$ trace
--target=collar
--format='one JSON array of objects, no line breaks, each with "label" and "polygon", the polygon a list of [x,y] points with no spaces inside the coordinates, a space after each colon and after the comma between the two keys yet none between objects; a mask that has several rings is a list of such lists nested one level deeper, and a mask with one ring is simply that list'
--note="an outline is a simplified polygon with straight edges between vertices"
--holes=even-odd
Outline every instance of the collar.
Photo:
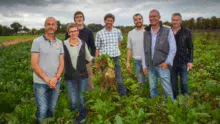
[{"label": "collar", "polygon": [[[49,42],[51,41],[44,36],[46,35],[43,35],[44,40]],[[57,39],[54,35],[54,42],[58,41],[57,40]]]},{"label": "collar", "polygon": [[[151,31],[151,29],[152,25],[150,24],[149,26],[145,27],[146,32],[147,31]],[[161,20],[159,23],[160,24],[159,28],[162,28],[163,24]]]},{"label": "collar", "polygon": [[151,28],[150,32],[151,30],[151,34],[156,35],[157,35],[159,30],[160,30],[160,27],[157,28],[157,34],[154,34],[152,27]]},{"label": "collar", "polygon": [[110,31],[106,30],[106,27],[104,27],[104,31],[111,32],[112,32],[114,28],[112,26],[112,30]]},{"label": "collar", "polygon": [[[81,46],[82,45],[82,41],[79,37],[78,39],[78,43],[79,42],[78,46]],[[67,44],[70,46],[69,40],[71,39],[69,37],[68,40]]]}]

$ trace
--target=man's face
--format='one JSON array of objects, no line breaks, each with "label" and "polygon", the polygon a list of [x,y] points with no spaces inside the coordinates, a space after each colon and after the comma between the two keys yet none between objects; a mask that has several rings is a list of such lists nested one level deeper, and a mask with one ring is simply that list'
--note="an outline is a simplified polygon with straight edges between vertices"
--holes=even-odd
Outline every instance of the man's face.
[{"label": "man's face", "polygon": [[78,25],[83,25],[84,23],[84,19],[82,14],[77,14],[75,17],[75,23]]},{"label": "man's face", "polygon": [[152,26],[153,24],[153,26],[159,24],[160,18],[160,17],[157,12],[153,11],[151,12],[150,12],[149,16],[149,20]]},{"label": "man's face", "polygon": [[68,33],[70,37],[70,38],[74,38],[74,39],[78,37],[79,33],[79,32],[78,28],[74,27],[71,27],[68,32]]},{"label": "man's face", "polygon": [[105,26],[108,28],[112,28],[114,23],[114,22],[113,18],[107,18],[105,21]]},{"label": "man's face", "polygon": [[181,17],[179,16],[172,16],[172,18],[171,22],[173,27],[180,27],[182,22]]},{"label": "man's face", "polygon": [[143,26],[143,20],[141,16],[139,15],[135,16],[134,17],[134,22],[135,26],[139,28]]},{"label": "man's face", "polygon": [[54,18],[49,18],[45,24],[45,29],[48,34],[54,34],[57,29],[56,20],[52,19]]}]

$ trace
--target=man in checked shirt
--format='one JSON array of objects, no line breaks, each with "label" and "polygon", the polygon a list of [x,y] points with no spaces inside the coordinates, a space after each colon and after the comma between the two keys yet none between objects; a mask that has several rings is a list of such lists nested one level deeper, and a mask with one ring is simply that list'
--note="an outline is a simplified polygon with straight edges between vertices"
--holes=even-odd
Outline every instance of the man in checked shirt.
[{"label": "man in checked shirt", "polygon": [[100,55],[105,54],[109,55],[114,62],[115,64],[115,74],[116,80],[118,87],[118,92],[122,95],[126,95],[126,89],[123,83],[122,79],[122,75],[120,63],[120,59],[119,57],[121,53],[119,47],[123,38],[121,31],[119,29],[113,28],[113,26],[115,19],[114,15],[110,14],[106,14],[104,18],[105,26],[103,29],[98,32],[97,33],[95,42],[96,48],[96,52],[95,56],[96,58]]}]

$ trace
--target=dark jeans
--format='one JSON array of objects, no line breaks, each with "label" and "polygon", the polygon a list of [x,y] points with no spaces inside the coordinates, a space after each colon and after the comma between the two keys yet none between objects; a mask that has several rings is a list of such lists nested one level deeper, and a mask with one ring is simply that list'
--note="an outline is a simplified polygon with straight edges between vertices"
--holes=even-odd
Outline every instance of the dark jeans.
[{"label": "dark jeans", "polygon": [[54,111],[58,98],[60,90],[60,83],[59,81],[56,85],[56,89],[54,90],[50,88],[47,84],[42,84],[34,83],[34,90],[35,96],[37,107],[36,118],[37,116],[38,123],[42,120],[48,117],[53,117],[54,113]]},{"label": "dark jeans", "polygon": [[111,59],[114,61],[115,65],[115,74],[116,80],[118,87],[118,92],[122,95],[126,95],[126,89],[123,83],[122,74],[120,63],[120,61],[119,57],[112,57]]},{"label": "dark jeans", "polygon": [[69,98],[70,96],[71,105],[71,109],[72,111],[76,111],[76,109],[78,109],[80,113],[79,116],[76,117],[77,121],[79,122],[86,118],[86,107],[85,100],[82,93],[87,91],[88,82],[88,78],[81,78],[77,80],[66,80],[68,90]]},{"label": "dark jeans", "polygon": [[172,67],[171,75],[171,79],[172,87],[175,100],[179,94],[178,81],[178,76],[180,76],[180,82],[181,90],[181,94],[188,94],[188,81],[187,83],[188,77],[187,64],[183,65],[177,66]]}]

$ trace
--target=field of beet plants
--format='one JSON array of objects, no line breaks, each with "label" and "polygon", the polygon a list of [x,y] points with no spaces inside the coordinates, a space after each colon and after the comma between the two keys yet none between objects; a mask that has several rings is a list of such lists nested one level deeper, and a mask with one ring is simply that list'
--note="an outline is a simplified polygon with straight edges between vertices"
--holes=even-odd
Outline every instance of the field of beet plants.
[{"label": "field of beet plants", "polygon": [[[87,100],[87,108],[88,112],[86,120],[86,123],[91,124],[108,124],[112,123],[121,124],[143,124],[147,123],[152,124],[165,124],[169,123],[182,124],[204,124],[202,123],[216,124],[220,124],[220,36],[215,34],[202,32],[204,33],[194,33],[194,66],[193,70],[189,72],[189,96],[179,96],[177,100],[173,103],[169,98],[167,103],[164,102],[163,95],[155,99],[151,99],[149,96],[149,87],[148,80],[144,86],[138,84],[134,71],[130,72],[126,70],[126,36],[125,34],[121,50],[122,51],[121,60],[123,76],[123,80],[128,90],[128,96],[120,96],[115,90],[114,85],[111,89],[106,89],[104,83],[105,79],[102,78],[103,74],[96,70],[93,80],[96,88],[91,92],[85,92],[84,95]],[[32,74],[32,70],[30,66],[30,50],[32,42],[29,42],[0,48],[0,124],[4,123],[15,124],[29,124],[36,123],[36,119],[35,115],[36,107],[33,91]],[[45,119],[42,123],[55,124],[68,124],[75,123],[73,116],[75,113],[70,111],[70,106],[67,94],[67,88],[65,82],[62,81],[61,89],[59,99],[56,108],[55,116],[53,118]],[[163,94],[163,90],[159,84],[159,90],[160,94]],[[108,60],[110,58],[103,56],[104,59]],[[101,59],[100,63],[104,63]],[[112,66],[110,62],[109,68]]]}]

